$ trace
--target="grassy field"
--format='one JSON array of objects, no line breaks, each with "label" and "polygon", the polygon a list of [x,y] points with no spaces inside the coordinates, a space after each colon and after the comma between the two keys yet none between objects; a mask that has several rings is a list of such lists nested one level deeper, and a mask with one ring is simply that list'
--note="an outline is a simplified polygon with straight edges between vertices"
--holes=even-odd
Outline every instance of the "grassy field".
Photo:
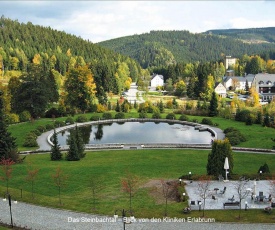
[{"label": "grassy field", "polygon": [[[128,194],[122,192],[121,179],[125,177],[126,169],[139,178],[139,186],[133,198],[133,209],[136,217],[162,217],[164,210],[164,199],[161,195],[157,197],[151,193],[154,187],[143,187],[148,181],[164,179],[176,179],[180,176],[185,175],[190,171],[195,175],[205,174],[206,170],[207,156],[210,151],[164,149],[166,150],[150,150],[96,151],[88,152],[85,158],[80,161],[74,162],[65,161],[51,162],[49,154],[28,155],[24,163],[13,166],[13,175],[10,181],[10,192],[13,198],[27,202],[41,205],[61,208],[90,213],[98,213],[102,214],[113,215],[115,209],[122,208],[128,209],[129,205]],[[234,153],[234,173],[240,174],[257,172],[258,168],[265,162],[274,162],[274,155],[239,153]],[[60,167],[68,177],[67,184],[61,191],[61,196],[63,205],[59,207],[58,190],[54,185],[52,177],[57,167]],[[274,222],[274,215],[273,219],[268,215],[261,214],[260,210],[249,210],[249,216],[243,211],[245,218],[241,221],[254,222]],[[218,221],[236,221],[236,211],[228,210],[222,212],[218,211],[206,211],[208,217],[214,218]],[[100,178],[102,190],[97,193],[96,210],[92,210],[92,193],[88,183],[92,177]],[[184,217],[181,211],[188,203],[179,202],[169,202],[168,212],[169,216]],[[26,180],[27,172],[30,164],[35,168],[40,169],[34,185],[35,198],[33,199],[31,193],[31,183]],[[0,181],[0,194],[4,194],[6,189],[4,181]],[[269,164],[271,173],[275,171],[275,164]],[[191,215],[198,216],[198,214],[195,210]],[[252,218],[251,213],[258,214]]]}]

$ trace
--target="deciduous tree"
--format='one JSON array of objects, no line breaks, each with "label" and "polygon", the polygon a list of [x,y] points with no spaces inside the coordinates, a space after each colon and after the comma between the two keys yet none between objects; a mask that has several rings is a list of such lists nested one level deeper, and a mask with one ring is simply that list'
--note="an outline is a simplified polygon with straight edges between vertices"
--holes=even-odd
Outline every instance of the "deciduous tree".
[{"label": "deciduous tree", "polygon": [[96,88],[92,74],[90,68],[89,70],[87,66],[77,66],[79,67],[70,69],[67,75],[67,78],[65,82],[65,92],[66,90],[65,103],[70,107],[79,109],[83,112],[84,112],[91,106],[95,96],[95,88]]},{"label": "deciduous tree", "polygon": [[134,194],[136,191],[139,180],[137,176],[131,173],[127,170],[126,173],[125,177],[121,179],[122,190],[127,193],[128,193],[129,197],[129,208],[132,212],[132,198]]},{"label": "deciduous tree", "polygon": [[53,180],[54,184],[58,189],[59,199],[59,205],[62,205],[61,198],[61,189],[65,187],[68,179],[68,177],[63,171],[60,167],[57,167],[55,174],[52,175]]},{"label": "deciduous tree", "polygon": [[35,181],[37,178],[37,177],[39,170],[38,168],[34,168],[30,163],[27,170],[28,176],[27,174],[26,180],[30,182],[31,183],[32,197],[33,199],[34,197],[34,185]]},{"label": "deciduous tree", "polygon": [[6,159],[3,156],[0,162],[0,164],[2,167],[3,177],[2,175],[1,179],[6,182],[6,191],[8,195],[9,192],[9,182],[12,176],[12,172],[13,170],[12,165],[16,163],[11,159],[10,158]]}]

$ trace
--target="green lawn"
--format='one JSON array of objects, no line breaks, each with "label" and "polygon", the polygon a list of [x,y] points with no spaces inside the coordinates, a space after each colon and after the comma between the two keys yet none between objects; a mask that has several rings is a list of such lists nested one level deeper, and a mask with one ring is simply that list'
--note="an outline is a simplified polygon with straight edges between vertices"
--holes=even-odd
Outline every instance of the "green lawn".
[{"label": "green lawn", "polygon": [[[152,197],[150,194],[153,188],[145,188],[141,186],[153,179],[176,179],[180,176],[185,175],[190,171],[195,175],[205,174],[206,170],[207,156],[210,151],[164,149],[166,150],[126,150],[96,151],[88,152],[85,158],[80,161],[74,162],[63,161],[57,162],[50,161],[50,154],[28,155],[24,163],[13,166],[13,176],[10,182],[10,192],[15,199],[46,206],[56,207],[60,208],[58,204],[58,191],[54,184],[51,176],[59,165],[66,175],[68,175],[67,187],[63,188],[61,194],[63,204],[61,208],[90,213],[96,213],[112,215],[115,209],[122,208],[128,209],[129,205],[128,195],[122,192],[121,184],[121,180],[124,176],[126,170],[139,177],[140,187],[135,194],[133,200],[133,207],[136,217],[162,217],[164,209],[164,204],[156,202],[156,199],[165,201],[163,197]],[[274,162],[274,156],[265,154],[234,153],[234,173],[240,174],[249,173],[255,173],[264,162],[268,163],[271,172],[275,172],[275,164],[269,164],[269,162]],[[103,188],[98,194],[96,206],[96,211],[92,211],[92,194],[89,185],[89,178],[94,177],[100,178]],[[40,169],[35,184],[35,199],[32,199],[31,192],[31,183],[26,180],[28,165],[30,162],[34,168]],[[215,218],[220,221],[236,221],[233,210],[219,212],[217,211],[207,211],[208,217]],[[184,217],[180,210],[188,203],[182,203],[170,202],[168,209],[169,216]],[[272,222],[269,215],[257,215],[254,219],[244,213],[247,217],[241,221],[254,222]],[[5,183],[0,180],[0,194],[4,194],[5,190]],[[249,210],[250,215],[261,211],[258,210]],[[196,212],[191,213],[195,216],[199,214]],[[259,216],[264,219],[258,219]]]}]

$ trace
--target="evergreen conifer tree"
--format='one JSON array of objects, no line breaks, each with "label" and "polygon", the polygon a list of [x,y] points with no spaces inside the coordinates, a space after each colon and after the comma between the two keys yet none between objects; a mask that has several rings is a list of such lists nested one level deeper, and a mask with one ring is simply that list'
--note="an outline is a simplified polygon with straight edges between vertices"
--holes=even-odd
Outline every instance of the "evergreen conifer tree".
[{"label": "evergreen conifer tree", "polygon": [[218,114],[218,103],[217,96],[215,92],[213,92],[212,95],[209,108],[209,115],[210,117],[217,116]]},{"label": "evergreen conifer tree", "polygon": [[61,160],[62,158],[62,154],[60,150],[60,145],[58,143],[57,135],[56,130],[54,130],[53,139],[53,146],[51,148],[51,159],[52,161]]},{"label": "evergreen conifer tree", "polygon": [[224,140],[215,140],[212,145],[212,149],[211,153],[209,153],[208,157],[207,170],[207,174],[217,176],[226,174],[225,173],[224,164],[226,156],[227,158],[228,156],[229,168],[229,173],[233,173],[232,172],[234,166],[233,162],[233,158],[231,146],[229,141],[227,138]]},{"label": "evergreen conifer tree", "polygon": [[84,154],[85,146],[83,140],[82,135],[77,125],[75,128],[75,141],[77,146],[78,152],[78,154],[80,158],[84,158],[86,154],[85,152]]},{"label": "evergreen conifer tree", "polygon": [[69,150],[66,156],[66,159],[69,161],[76,161],[80,160],[80,158],[77,145],[76,142],[76,138],[74,132],[71,131],[70,136],[68,141],[69,143]]},{"label": "evergreen conifer tree", "polygon": [[4,92],[0,91],[0,159],[4,158],[6,159],[11,158],[14,162],[18,161],[17,144],[16,146],[15,140],[17,140],[13,137],[12,137],[10,132],[8,132],[7,127],[4,110],[3,97],[3,93]]}]

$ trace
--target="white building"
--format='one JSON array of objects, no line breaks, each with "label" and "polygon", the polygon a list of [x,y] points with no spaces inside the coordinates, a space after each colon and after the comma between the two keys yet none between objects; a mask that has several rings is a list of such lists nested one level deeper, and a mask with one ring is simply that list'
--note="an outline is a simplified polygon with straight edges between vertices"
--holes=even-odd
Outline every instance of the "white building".
[{"label": "white building", "polygon": [[252,84],[254,88],[255,87],[257,92],[262,95],[262,100],[265,101],[271,100],[275,98],[275,74],[272,74],[260,73],[255,75],[255,79],[254,77]]},{"label": "white building", "polygon": [[216,94],[220,97],[225,98],[226,96],[226,90],[225,86],[220,83],[216,83],[215,86],[214,90]]},{"label": "white building", "polygon": [[236,60],[238,59],[234,58],[230,57],[232,56],[226,56],[225,59],[225,66],[226,70],[231,66],[235,65],[236,64]]},{"label": "white building", "polygon": [[236,77],[229,76],[225,77],[223,81],[223,84],[227,90],[245,90],[246,84],[246,80],[248,83],[249,88],[251,88],[252,83],[255,76],[256,75],[250,74],[248,74],[248,75],[244,77],[240,76],[234,76]]},{"label": "white building", "polygon": [[156,87],[165,85],[164,84],[164,77],[162,75],[154,74],[153,75],[151,78],[151,87]]}]

